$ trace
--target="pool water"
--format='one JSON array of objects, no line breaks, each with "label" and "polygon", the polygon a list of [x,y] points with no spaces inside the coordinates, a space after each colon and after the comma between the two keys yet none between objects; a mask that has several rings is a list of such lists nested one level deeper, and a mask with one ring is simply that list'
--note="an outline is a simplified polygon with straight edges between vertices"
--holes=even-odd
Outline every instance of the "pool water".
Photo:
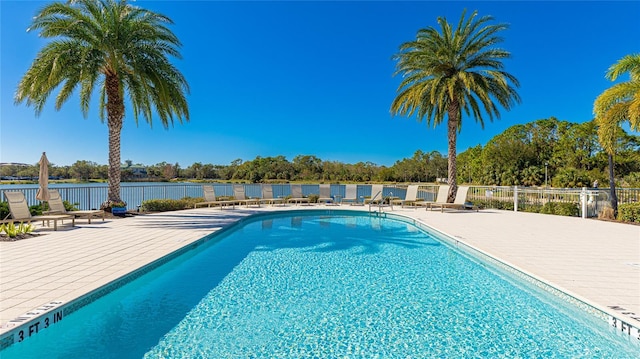
[{"label": "pool water", "polygon": [[638,358],[639,347],[600,320],[567,305],[557,298],[514,281],[459,253],[411,224],[396,220],[363,216],[280,215],[261,218],[230,231],[122,287],[66,317],[58,325],[1,352],[2,359],[18,358],[336,358]]}]

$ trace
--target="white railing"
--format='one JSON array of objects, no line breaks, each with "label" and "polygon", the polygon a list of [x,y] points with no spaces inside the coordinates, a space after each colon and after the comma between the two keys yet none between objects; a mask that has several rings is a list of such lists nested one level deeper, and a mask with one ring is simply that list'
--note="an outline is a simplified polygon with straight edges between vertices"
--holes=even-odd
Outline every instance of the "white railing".
[{"label": "white railing", "polygon": [[[596,217],[603,208],[610,205],[609,189],[570,188],[566,189],[499,186],[470,186],[467,200],[483,207],[519,211],[539,211],[550,203],[555,204],[566,203],[565,207],[572,209],[575,205],[577,215],[584,217]],[[128,209],[136,209],[143,201],[151,199],[179,199],[187,197],[203,197],[202,184],[186,183],[148,184],[122,183],[121,188],[121,197],[127,204]],[[107,199],[107,184],[77,185],[53,184],[49,186],[58,190],[64,200],[76,205],[80,209],[96,209]],[[36,199],[37,185],[0,185],[0,199],[4,200],[3,191],[23,191],[30,206],[40,203]],[[618,188],[617,192],[619,204],[634,202],[640,202],[640,188]],[[438,189],[438,184],[421,184],[418,189],[417,197],[434,202]],[[404,198],[407,185],[385,185],[381,194],[384,198],[390,196]],[[213,183],[216,194],[220,196],[233,196],[233,183]],[[272,184],[274,197],[287,197],[290,193],[290,184]],[[377,194],[371,192],[371,185],[362,184],[357,186],[357,198],[362,202],[366,198]],[[248,197],[261,197],[261,184],[245,184],[245,191]],[[331,196],[335,198],[344,198],[346,193],[344,184],[330,184]],[[319,194],[319,184],[302,184],[302,195]]]}]

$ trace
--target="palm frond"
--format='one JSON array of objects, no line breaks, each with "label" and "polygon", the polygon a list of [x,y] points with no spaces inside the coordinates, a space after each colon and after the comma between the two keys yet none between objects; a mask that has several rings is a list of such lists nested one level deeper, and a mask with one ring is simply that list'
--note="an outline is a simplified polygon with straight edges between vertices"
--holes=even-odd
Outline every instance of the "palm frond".
[{"label": "palm frond", "polygon": [[390,110],[393,114],[411,117],[415,115],[419,121],[426,120],[427,124],[438,124],[442,122],[451,104],[458,108],[458,113],[448,115],[461,116],[462,112],[473,117],[484,126],[483,112],[488,114],[490,120],[500,116],[496,103],[507,110],[521,101],[515,89],[519,84],[516,78],[503,70],[504,65],[502,60],[510,58],[509,52],[494,46],[503,40],[498,34],[509,27],[504,24],[488,24],[494,19],[490,16],[479,17],[476,10],[466,17],[466,9],[459,20],[455,29],[442,16],[437,19],[439,28],[429,27],[418,30],[415,40],[401,44],[398,52],[392,57],[396,62],[396,69],[393,76],[403,76]]},{"label": "palm frond", "polygon": [[179,50],[181,43],[168,27],[173,22],[166,16],[131,5],[124,0],[73,0],[66,3],[55,2],[42,8],[34,19],[28,31],[39,31],[40,37],[56,39],[42,49],[21,81],[15,96],[16,103],[24,102],[29,106],[34,106],[38,115],[51,93],[58,89],[55,105],[58,109],[79,89],[81,111],[86,117],[93,91],[100,87],[100,115],[102,120],[108,117],[106,103],[110,95],[105,86],[105,78],[112,75],[120,85],[116,98],[129,99],[136,123],[140,113],[150,125],[155,113],[165,128],[172,124],[175,119],[188,121],[189,115],[186,94],[190,91],[187,81],[177,68],[171,64],[170,59],[181,58]]},{"label": "palm frond", "polygon": [[615,64],[610,67],[606,75],[609,80],[615,80],[624,73],[629,73],[630,77],[629,81],[618,83],[606,90],[595,99],[593,112],[599,127],[598,132],[599,141],[604,149],[610,154],[614,153],[617,130],[622,122],[627,121],[630,123],[632,129],[637,131],[640,127],[640,55],[636,54],[632,54],[624,57]]},{"label": "palm frond", "polygon": [[614,81],[621,75],[625,73],[629,73],[632,81],[640,81],[640,54],[631,54],[626,56],[621,59],[615,64],[610,67],[607,72],[606,77],[611,80]]}]

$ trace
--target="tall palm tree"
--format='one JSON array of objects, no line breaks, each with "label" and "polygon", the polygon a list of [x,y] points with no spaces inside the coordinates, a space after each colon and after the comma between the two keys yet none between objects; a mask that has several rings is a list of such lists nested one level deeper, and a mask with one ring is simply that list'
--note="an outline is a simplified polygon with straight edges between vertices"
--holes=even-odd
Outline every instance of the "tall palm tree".
[{"label": "tall palm tree", "polygon": [[457,133],[461,130],[463,109],[467,116],[471,115],[484,127],[483,111],[488,114],[490,120],[501,117],[496,103],[508,110],[521,99],[514,88],[520,86],[516,78],[503,70],[502,60],[510,57],[510,53],[494,46],[502,41],[498,34],[509,26],[502,24],[487,24],[494,19],[489,16],[478,17],[476,10],[467,18],[464,10],[455,30],[442,16],[437,19],[440,29],[432,27],[418,30],[416,40],[403,43],[394,58],[397,62],[395,75],[402,75],[403,79],[397,90],[397,95],[391,106],[391,112],[395,115],[416,116],[419,121],[426,119],[428,125],[436,126],[442,123],[447,115],[448,143],[448,180],[450,187],[447,200],[453,203],[457,191],[456,168],[456,147]]},{"label": "tall palm tree", "polygon": [[610,193],[612,207],[614,211],[614,215],[617,214],[617,199],[614,172],[614,164],[613,157],[615,153],[617,135],[621,123],[629,121],[632,130],[640,130],[640,54],[632,54],[624,57],[608,69],[606,76],[609,80],[614,81],[621,75],[627,73],[631,76],[629,81],[619,83],[604,91],[594,102],[594,112],[598,129],[598,135],[599,141],[603,148],[608,153],[609,171]]},{"label": "tall palm tree", "polygon": [[176,117],[179,122],[190,120],[185,94],[190,91],[185,78],[169,61],[169,57],[180,58],[178,48],[182,44],[167,26],[173,22],[166,16],[128,4],[126,0],[71,0],[65,3],[55,2],[44,7],[34,19],[28,31],[40,30],[39,36],[53,39],[41,49],[19,84],[15,97],[16,104],[24,102],[29,106],[34,106],[36,115],[40,114],[50,94],[59,87],[55,103],[57,111],[77,89],[80,96],[80,104],[84,117],[87,117],[92,94],[97,87],[100,93],[100,119],[107,122],[109,137],[109,186],[106,208],[115,202],[120,202],[120,138],[125,112],[125,97],[129,99],[136,124],[140,113],[151,126],[153,109],[166,129]]}]

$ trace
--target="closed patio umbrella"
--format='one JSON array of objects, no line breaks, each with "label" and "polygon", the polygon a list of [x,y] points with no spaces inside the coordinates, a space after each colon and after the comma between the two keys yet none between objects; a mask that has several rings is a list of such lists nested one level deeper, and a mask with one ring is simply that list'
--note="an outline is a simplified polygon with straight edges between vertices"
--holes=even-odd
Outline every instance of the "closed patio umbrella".
[{"label": "closed patio umbrella", "polygon": [[38,190],[36,194],[36,199],[43,201],[49,201],[50,197],[48,189],[48,170],[49,162],[46,155],[44,151],[39,162],[39,186]]}]

